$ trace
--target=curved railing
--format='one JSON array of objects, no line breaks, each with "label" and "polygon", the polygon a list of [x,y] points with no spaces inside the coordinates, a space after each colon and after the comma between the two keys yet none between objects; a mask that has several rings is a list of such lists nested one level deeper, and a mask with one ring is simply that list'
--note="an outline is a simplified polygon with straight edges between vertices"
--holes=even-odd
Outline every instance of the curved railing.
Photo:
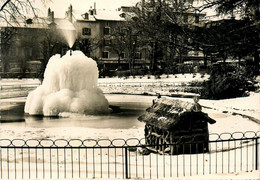
[{"label": "curved railing", "polygon": [[[190,141],[185,143],[180,136],[179,141],[172,144],[148,144],[144,138],[139,139],[135,138],[124,139],[120,138],[112,139],[50,139],[0,139],[0,179],[17,179],[21,178],[26,179],[44,178],[48,179],[53,178],[94,178],[98,177],[107,179],[108,178],[170,178],[197,175],[201,175],[216,174],[220,173],[224,174],[245,171],[250,171],[259,169],[259,156],[260,158],[259,145],[260,132],[249,131],[245,132],[223,133],[220,134],[212,133],[205,139],[195,137]],[[149,151],[149,147],[155,146],[164,148],[168,146],[176,148],[178,153],[172,155],[164,153],[160,155],[160,148],[157,153]],[[205,146],[206,139],[210,151],[206,151],[202,147],[202,151],[198,152],[198,147]],[[195,147],[195,151],[191,150]]]},{"label": "curved railing", "polygon": [[[50,139],[26,139],[28,140],[20,139],[0,139],[0,145],[2,148],[5,147],[20,147],[18,148],[25,147],[58,147],[62,148],[67,147],[71,148],[72,147],[78,148],[79,147],[99,147],[97,148],[104,147],[129,147],[127,146],[134,147],[139,147],[147,146],[146,141],[145,143],[145,138],[137,139],[139,138],[131,138],[127,139],[117,138],[115,139],[79,139],[54,139],[56,140]],[[213,133],[209,134],[209,142],[220,142],[229,141],[248,140],[258,138],[260,138],[260,131],[255,132],[253,131],[247,131],[245,132],[222,133],[221,134],[215,133]],[[179,141],[175,142],[178,143],[183,142],[182,139],[186,137],[178,137]],[[202,137],[200,136],[194,136],[192,140],[190,141],[197,141],[198,137]]]}]

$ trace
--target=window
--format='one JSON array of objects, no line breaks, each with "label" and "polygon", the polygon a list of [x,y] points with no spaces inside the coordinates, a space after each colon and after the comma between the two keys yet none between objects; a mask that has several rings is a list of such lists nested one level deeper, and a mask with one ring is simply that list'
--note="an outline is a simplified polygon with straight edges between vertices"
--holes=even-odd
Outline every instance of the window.
[{"label": "window", "polygon": [[199,15],[195,15],[195,23],[199,23],[199,19],[200,21],[199,16]]},{"label": "window", "polygon": [[136,52],[135,55],[135,59],[141,59],[141,53],[140,52]]},{"label": "window", "polygon": [[102,57],[107,59],[108,57],[109,59],[109,52],[108,51],[104,51],[102,54]]},{"label": "window", "polygon": [[122,18],[125,18],[126,16],[126,14],[125,13],[121,13],[119,16]]},{"label": "window", "polygon": [[183,19],[184,23],[187,23],[188,21],[188,15],[184,15]]},{"label": "window", "polygon": [[26,47],[24,49],[24,53],[25,57],[29,57],[32,56],[32,48]]},{"label": "window", "polygon": [[96,10],[94,9],[90,9],[89,12],[91,16],[92,14],[92,16],[96,14]]},{"label": "window", "polygon": [[18,56],[23,56],[24,54],[23,48],[21,47],[19,48],[18,49]]},{"label": "window", "polygon": [[91,29],[89,28],[83,28],[82,31],[82,35],[91,35]]},{"label": "window", "polygon": [[32,24],[32,18],[31,20],[30,18],[26,20],[27,25],[28,24]]},{"label": "window", "polygon": [[104,46],[110,46],[111,44],[111,40],[104,40]]},{"label": "window", "polygon": [[82,15],[84,19],[87,19],[85,20],[89,19],[89,15],[90,14],[86,13]]},{"label": "window", "polygon": [[104,35],[109,35],[110,33],[110,28],[109,27],[105,27],[104,30]]},{"label": "window", "polygon": [[16,47],[13,47],[9,48],[9,56],[17,56],[18,49]]},{"label": "window", "polygon": [[120,55],[121,59],[124,59],[125,57],[125,53],[123,51]]},{"label": "window", "polygon": [[125,33],[127,32],[127,29],[124,27],[120,27],[120,32]]}]

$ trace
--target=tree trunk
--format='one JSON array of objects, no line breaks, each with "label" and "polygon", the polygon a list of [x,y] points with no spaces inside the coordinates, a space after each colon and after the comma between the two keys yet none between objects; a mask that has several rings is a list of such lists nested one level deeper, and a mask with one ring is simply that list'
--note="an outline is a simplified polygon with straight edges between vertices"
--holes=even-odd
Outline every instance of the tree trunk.
[{"label": "tree trunk", "polygon": [[207,67],[207,54],[204,50],[203,52],[203,56],[204,66]]},{"label": "tree trunk", "polygon": [[133,57],[130,57],[129,60],[129,69],[131,74],[132,74],[133,66],[133,60],[134,62]]},{"label": "tree trunk", "polygon": [[118,67],[120,67],[121,59],[119,54],[118,59]]},{"label": "tree trunk", "polygon": [[151,70],[156,71],[157,69],[157,65],[158,51],[157,52],[158,46],[158,42],[157,41],[153,43],[152,53],[152,57],[151,60],[152,58],[151,65]]},{"label": "tree trunk", "polygon": [[259,51],[257,50],[255,50],[254,57],[254,66],[255,66],[254,70],[254,74],[257,75],[259,74],[259,61],[260,63]]}]

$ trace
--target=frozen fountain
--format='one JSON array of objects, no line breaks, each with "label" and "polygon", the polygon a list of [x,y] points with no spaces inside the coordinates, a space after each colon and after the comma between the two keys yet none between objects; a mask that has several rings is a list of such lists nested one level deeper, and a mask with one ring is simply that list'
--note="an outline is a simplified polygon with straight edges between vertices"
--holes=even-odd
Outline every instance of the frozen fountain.
[{"label": "frozen fountain", "polygon": [[58,54],[51,57],[49,61],[45,70],[43,83],[38,88],[33,91],[28,95],[24,109],[25,113],[29,113],[31,115],[58,116],[61,113],[68,112],[73,113],[96,114],[100,114],[109,113],[110,111],[109,105],[107,100],[103,94],[102,90],[97,87],[98,75],[98,70],[96,62],[92,59],[87,57],[80,51],[75,51],[69,50],[66,55],[62,56]]},{"label": "frozen fountain", "polygon": [[101,89],[97,87],[98,73],[97,63],[92,59],[84,55],[84,53],[80,51],[71,51],[72,47],[76,39],[76,34],[75,30],[63,30],[62,33],[70,49],[64,56],[57,54],[50,58],[45,70],[43,84],[29,94],[26,101],[24,109],[25,113],[32,115],[58,116],[62,113],[96,114],[105,114],[111,111],[108,102]]}]

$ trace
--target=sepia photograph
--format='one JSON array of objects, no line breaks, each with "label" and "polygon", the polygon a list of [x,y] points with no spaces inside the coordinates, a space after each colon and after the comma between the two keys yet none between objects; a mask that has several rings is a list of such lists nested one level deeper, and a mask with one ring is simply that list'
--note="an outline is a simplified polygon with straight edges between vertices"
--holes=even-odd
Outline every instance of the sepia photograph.
[{"label": "sepia photograph", "polygon": [[260,0],[0,0],[0,180],[15,179],[37,180],[48,179],[82,179],[114,180],[121,179],[144,180],[185,180],[260,179]]}]

